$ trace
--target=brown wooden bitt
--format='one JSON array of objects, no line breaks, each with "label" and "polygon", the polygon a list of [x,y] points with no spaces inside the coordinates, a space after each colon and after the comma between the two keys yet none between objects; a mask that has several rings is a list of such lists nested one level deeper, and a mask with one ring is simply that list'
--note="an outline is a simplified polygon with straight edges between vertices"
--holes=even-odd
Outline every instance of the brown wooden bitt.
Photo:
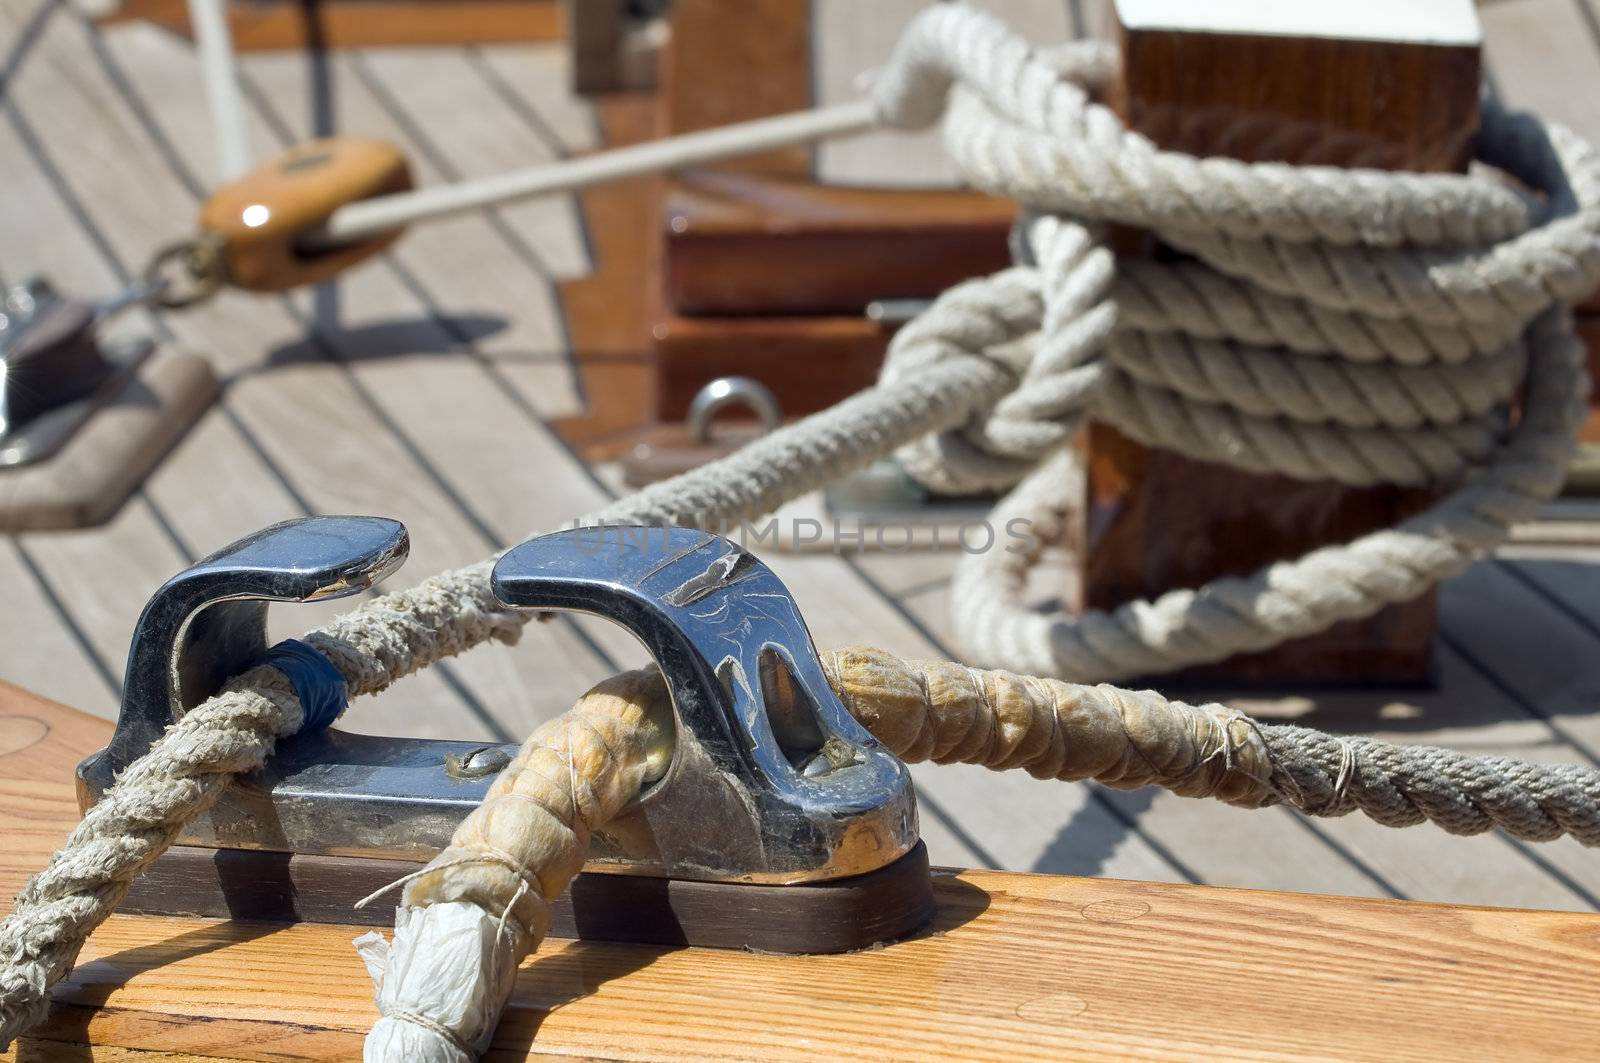
[{"label": "brown wooden bitt", "polygon": [[[721,0],[674,0],[670,12],[670,35],[661,57],[660,99],[662,135],[681,134],[808,108],[812,103],[811,77],[810,0],[746,0],[734,5]],[[803,144],[725,160],[714,165],[718,170],[803,179],[810,177],[812,148]]]},{"label": "brown wooden bitt", "polygon": [[[1415,40],[1343,39],[1331,34],[1295,36],[1203,31],[1208,9],[1190,7],[1182,29],[1116,24],[1124,61],[1107,99],[1129,125],[1166,149],[1243,159],[1433,171],[1465,169],[1478,123],[1479,48]],[[1363,489],[1247,473],[1144,447],[1104,424],[1094,424],[1087,436],[1088,474],[1081,560],[1081,605],[1106,610],[1129,600],[1249,572],[1387,526],[1427,506],[1432,494],[1386,486]],[[1432,593],[1263,653],[1244,655],[1178,677],[1204,682],[1413,684],[1428,682],[1435,602]],[[1335,24],[1325,9],[1305,9],[1298,22]],[[1124,252],[1140,242],[1123,238]]]},{"label": "brown wooden bitt", "polygon": [[1013,203],[962,190],[912,191],[842,187],[703,170],[671,182],[665,206],[663,278],[667,308],[680,315],[860,315],[876,299],[932,299],[955,284],[1005,268],[1011,263],[1006,240],[1016,213]]},{"label": "brown wooden bitt", "polygon": [[1600,495],[1600,297],[1592,296],[1589,300],[1575,308],[1574,328],[1586,351],[1590,388],[1588,414],[1579,432],[1579,447],[1570,464],[1562,495],[1592,498]]},{"label": "brown wooden bitt", "polygon": [[219,241],[226,281],[239,288],[258,291],[279,291],[324,281],[385,249],[401,234],[399,228],[358,242],[313,249],[302,241],[320,226],[341,206],[361,199],[408,190],[413,185],[403,150],[388,141],[353,137],[316,139],[293,147],[212,194],[202,206],[199,218],[202,237]]},{"label": "brown wooden bitt", "polygon": [[1589,303],[1580,306],[1574,316],[1575,329],[1587,352],[1587,366],[1591,385],[1589,414],[1580,433],[1580,438],[1587,443],[1600,443],[1600,310],[1589,309]]},{"label": "brown wooden bitt", "polygon": [[[679,174],[667,183],[660,213],[659,301],[652,328],[657,380],[655,414],[658,421],[679,421],[698,390],[716,377],[738,374],[754,378],[774,391],[785,414],[802,415],[828,407],[875,381],[891,331],[862,316],[873,300],[933,297],[952,285],[1008,265],[1007,237],[1015,205],[968,191],[911,192],[826,186],[814,183],[811,147],[797,146]],[[673,134],[810,107],[812,102],[812,22],[808,0],[764,0],[734,7],[709,0],[687,0],[672,7],[670,39],[662,57],[662,134]]]},{"label": "brown wooden bitt", "polygon": [[[1479,119],[1480,60],[1478,47],[1414,40],[1348,39],[1329,33],[1310,35],[1316,24],[1333,25],[1313,15],[1300,20],[1308,27],[1308,36],[1125,26],[1119,17],[1116,24],[1123,73],[1111,86],[1107,101],[1127,123],[1165,149],[1251,161],[1439,172],[1464,171],[1471,157]],[[1208,21],[1201,15],[1189,19],[1196,25]]]},{"label": "brown wooden bitt", "polygon": [[664,315],[651,328],[656,352],[657,385],[655,413],[658,421],[682,422],[695,395],[709,382],[723,376],[750,376],[772,390],[786,415],[799,416],[824,410],[875,382],[891,330],[863,316],[699,317]]},{"label": "brown wooden bitt", "polygon": [[563,0],[569,29],[567,34],[572,92],[581,95],[647,90],[655,86],[660,46],[656,32],[659,15],[631,13],[629,0]]},{"label": "brown wooden bitt", "polygon": [[[1417,513],[1435,499],[1430,491],[1392,486],[1361,488],[1251,473],[1137,443],[1108,425],[1094,422],[1088,431],[1088,482],[1082,526],[1081,607],[1109,610],[1128,600],[1153,598],[1175,587],[1196,587],[1217,578],[1247,576],[1270,561],[1292,559],[1333,542],[1344,542]],[[1431,592],[1413,602],[1385,609],[1368,619],[1343,621],[1316,635],[1290,640],[1268,651],[1237,655],[1218,665],[1192,668],[1161,678],[1161,682],[1280,686],[1288,679],[1319,684],[1409,684],[1427,680],[1437,598]]]}]

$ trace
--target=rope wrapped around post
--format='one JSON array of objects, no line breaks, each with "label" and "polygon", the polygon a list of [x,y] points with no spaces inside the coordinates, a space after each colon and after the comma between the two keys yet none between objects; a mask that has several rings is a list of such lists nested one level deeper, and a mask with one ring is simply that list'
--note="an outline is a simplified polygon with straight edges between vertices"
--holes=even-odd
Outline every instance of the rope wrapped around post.
[{"label": "rope wrapped around post", "polygon": [[[1161,151],[1091,99],[1115,61],[1106,45],[1081,43],[1039,54],[990,15],[955,3],[930,9],[911,24],[873,91],[886,124],[916,128],[942,118],[945,144],[971,184],[1026,207],[1019,232],[1027,263],[910,322],[892,341],[882,381],[897,384],[972,355],[968,322],[1025,307],[1034,315],[1027,336],[982,351],[1015,385],[977,418],[899,451],[902,462],[922,484],[951,494],[1015,487],[990,516],[992,525],[1032,527],[1036,550],[967,555],[960,562],[951,604],[959,642],[974,662],[1081,681],[1159,673],[1262,649],[1413,597],[1494,547],[1560,488],[1589,389],[1583,354],[1564,309],[1600,286],[1600,154],[1569,131],[1484,103],[1478,160],[1511,176],[1518,185],[1474,175],[1407,174],[1241,162]],[[1452,490],[1433,507],[1398,526],[1252,574],[1080,616],[1033,611],[1023,596],[1028,571],[1080,502],[1082,469],[1064,443],[1091,417],[1145,444],[1252,471],[1365,486],[1381,482]],[[1105,223],[1136,225],[1192,257],[1179,264],[1116,259],[1100,240]],[[1507,434],[1502,411],[1522,388],[1521,418]]]}]

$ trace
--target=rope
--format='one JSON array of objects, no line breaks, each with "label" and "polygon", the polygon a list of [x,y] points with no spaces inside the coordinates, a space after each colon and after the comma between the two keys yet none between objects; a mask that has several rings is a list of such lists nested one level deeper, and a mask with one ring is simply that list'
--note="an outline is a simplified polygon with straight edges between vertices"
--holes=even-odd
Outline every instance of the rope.
[{"label": "rope", "polygon": [[[1042,59],[990,17],[942,4],[918,16],[878,85],[874,106],[883,122],[913,127],[945,116],[946,141],[974,184],[1019,199],[1039,216],[1025,229],[1031,263],[953,288],[897,336],[879,385],[722,460],[618,502],[583,523],[673,523],[706,527],[752,518],[897,450],[928,484],[1016,485],[994,518],[1027,517],[1041,546],[1058,532],[1077,467],[1062,445],[1087,416],[1105,417],[1143,441],[1254,467],[1355,482],[1460,482],[1451,496],[1399,526],[1255,574],[1073,620],[1027,612],[1022,582],[1037,553],[973,555],[957,573],[956,609],[974,659],[1040,675],[1096,680],[1175,667],[1262,647],[1415,595],[1496,543],[1559,487],[1587,382],[1560,304],[1578,301],[1600,282],[1600,159],[1572,133],[1486,107],[1479,153],[1533,191],[1466,176],[1392,174],[1205,160],[1159,151],[1088,100],[1084,87],[1109,68],[1104,51],[1074,49]],[[240,772],[256,769],[305,715],[287,679],[273,668],[255,668],[183,718],[123,775],[22,893],[0,928],[0,1047],[45,1013],[48,993],[139,872]],[[1473,776],[1442,752],[1389,755],[1353,739],[1326,743],[1280,737],[1265,749],[1279,799],[1310,810],[1360,808],[1387,822],[1422,815],[1454,830],[1490,821],[1535,838],[1550,827],[1532,813],[1501,810],[1469,782],[1519,787],[1552,824],[1590,839],[1583,815],[1600,797],[1575,776],[1564,820],[1541,799],[1561,786],[1530,768],[1482,760]],[[499,604],[489,588],[489,560],[367,603],[304,640],[334,664],[355,697],[487,640],[514,642],[531,615]],[[1196,259],[1184,266],[1115,262],[1093,228],[1106,221],[1142,225]],[[1527,360],[1521,419],[1503,442],[1493,418]],[[1254,746],[1227,739],[1223,762]]]},{"label": "rope", "polygon": [[469,1063],[487,1048],[522,960],[536,948],[549,927],[549,907],[585,863],[592,831],[601,828],[639,794],[655,765],[658,778],[670,756],[651,758],[673,734],[671,701],[660,672],[653,668],[615,676],[592,689],[568,712],[537,730],[495,782],[483,802],[457,828],[448,847],[407,881],[391,945],[375,932],[356,940],[376,983],[381,1018],[368,1035],[363,1053],[368,1061],[406,1060],[412,1063]]},{"label": "rope", "polygon": [[[950,662],[909,661],[877,649],[853,648],[823,654],[824,673],[847,710],[893,752],[909,762],[964,763],[1061,780],[1094,779],[1121,790],[1157,785],[1187,797],[1211,797],[1248,809],[1285,804],[1320,817],[1360,810],[1386,826],[1407,826],[1427,820],[1454,834],[1477,834],[1497,826],[1516,837],[1543,841],[1570,834],[1586,845],[1600,845],[1600,770],[1567,765],[1534,765],[1498,757],[1476,758],[1434,747],[1400,747],[1364,738],[1342,738],[1291,726],[1265,724],[1219,704],[1190,705],[1155,694],[970,668]],[[409,878],[391,946],[373,932],[356,940],[378,987],[381,1018],[366,1039],[366,1060],[467,1063],[488,1048],[518,964],[537,947],[548,926],[548,909],[583,864],[591,835],[666,769],[665,755],[652,774],[650,751],[671,737],[671,699],[664,679],[654,666],[608,679],[588,693],[566,714],[538,730],[438,857]]]},{"label": "rope", "polygon": [[175,721],[152,752],[129,765],[99,803],[92,807],[43,870],[32,877],[17,896],[11,913],[0,925],[0,1047],[46,1016],[49,986],[67,974],[85,938],[111,913],[124,896],[130,881],[171,845],[182,825],[211,805],[237,774],[258,769],[272,750],[275,739],[298,732],[304,715],[288,678],[271,667],[259,667],[242,674],[221,693]]},{"label": "rope", "polygon": [[1182,796],[1214,798],[1246,809],[1285,804],[1313,816],[1339,816],[1358,810],[1381,824],[1398,828],[1430,821],[1452,834],[1474,835],[1497,827],[1518,838],[1542,842],[1570,835],[1586,846],[1600,845],[1600,770],[1573,765],[1539,765],[1498,757],[1475,757],[1436,747],[1398,746],[1368,738],[1344,738],[1299,727],[1262,723],[1220,704],[1193,706],[1155,693],[1085,685],[1003,671],[981,671],[949,662],[909,661],[876,649],[854,648],[823,654],[824,673],[846,708],[884,744],[908,762],[969,763],[1000,770],[1021,769],[1039,779],[1094,780],[1119,790],[1158,785]]},{"label": "rope", "polygon": [[[925,486],[952,494],[1011,487],[990,524],[1031,527],[1035,549],[966,554],[959,563],[951,606],[962,648],[977,662],[1083,681],[1165,672],[1275,645],[1414,597],[1495,546],[1560,488],[1584,411],[1587,373],[1564,309],[1600,285],[1600,155],[1570,132],[1485,104],[1479,160],[1503,169],[1524,186],[1470,176],[1397,174],[1198,158],[1159,150],[1089,99],[1112,65],[1104,45],[1075,45],[1043,57],[990,16],[958,5],[938,5],[912,23],[874,94],[886,124],[917,128],[943,116],[946,145],[972,185],[1020,200],[1029,212],[1020,230],[1029,262],[1002,285],[974,290],[991,305],[942,305],[895,336],[881,379],[894,387],[971,354],[971,346],[947,342],[965,327],[959,312],[990,316],[1025,305],[1033,320],[1027,338],[983,351],[1015,384],[972,421],[902,449],[901,462]],[[1082,494],[1082,469],[1064,444],[1092,417],[1144,444],[1247,470],[1349,484],[1454,488],[1429,510],[1390,529],[1235,578],[1102,612],[1038,614],[1025,600],[1028,575],[1046,544],[1059,540]],[[1115,260],[1101,240],[1104,223],[1139,225],[1193,258],[1180,264]],[[1503,410],[1523,387],[1521,419],[1508,435]]]}]

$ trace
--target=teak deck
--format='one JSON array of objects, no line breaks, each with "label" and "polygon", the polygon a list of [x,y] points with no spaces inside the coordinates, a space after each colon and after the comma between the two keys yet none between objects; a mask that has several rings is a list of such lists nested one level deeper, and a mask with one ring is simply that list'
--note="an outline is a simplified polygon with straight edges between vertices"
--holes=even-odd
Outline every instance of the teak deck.
[{"label": "teak deck", "polygon": [[[776,956],[736,950],[668,949],[551,940],[525,965],[487,1060],[549,1055],[604,1059],[1057,1059],[1107,1056],[1176,1059],[1581,1059],[1600,1036],[1600,916],[1430,905],[1026,874],[939,871],[934,878],[937,913],[930,930],[887,947],[839,956]],[[375,1015],[369,982],[349,943],[360,927],[117,916],[93,936],[68,981],[57,988],[51,1019],[15,1049],[14,1061],[75,1058],[73,1045],[163,1050],[162,1059],[354,1058]],[[10,895],[77,818],[70,766],[109,737],[109,725],[64,708],[34,703],[0,687],[0,827],[13,842],[0,856],[0,888]]]},{"label": "teak deck", "polygon": [[[578,361],[597,353],[580,378],[632,387],[638,354],[594,322],[571,328],[559,312],[558,283],[587,276],[608,244],[567,201],[554,198],[415,229],[380,260],[319,291],[280,299],[227,295],[196,311],[128,322],[209,357],[227,386],[224,398],[111,523],[93,530],[0,538],[0,677],[105,717],[114,715],[129,635],[150,591],[191,560],[270,522],[312,511],[392,515],[410,526],[415,554],[393,586],[478,558],[593,508],[613,490],[614,469],[583,465],[548,427],[583,410]],[[1250,813],[1154,793],[1121,793],[961,769],[918,767],[923,831],[934,863],[1014,871],[1573,911],[1600,909],[1600,855],[1569,842],[1529,847],[1494,836],[1458,840],[1431,829],[1392,832],[1356,818],[1314,822],[1282,809]],[[0,269],[9,280],[42,270],[67,290],[94,297],[124,282],[158,244],[186,231],[215,172],[211,136],[191,45],[145,24],[97,28],[60,0],[0,0]],[[1435,691],[1253,691],[1238,703],[1266,717],[1540,760],[1600,762],[1600,523],[1564,519],[1528,529],[1519,544],[1442,588]],[[242,60],[260,154],[316,131],[390,136],[408,147],[419,183],[483,174],[596,146],[597,116],[569,94],[559,45],[250,54]],[[372,732],[515,740],[565,707],[594,680],[640,660],[637,646],[617,628],[569,618],[531,627],[517,648],[483,648],[353,705],[347,725]],[[946,613],[951,554],[771,554],[768,558],[800,600],[820,646],[870,641],[903,655],[954,656]],[[1600,138],[1600,0],[1501,0],[1483,6],[1489,73],[1503,97]],[[1221,915],[1149,947],[1172,963],[1160,980],[1117,984],[1080,966],[1082,942],[1057,943],[1059,964],[1007,951],[1014,978],[1083,1003],[1083,1051],[1131,1050],[1151,1001],[1201,992],[1210,971],[1270,954],[1278,965],[1303,960],[1292,940],[1221,934]],[[720,960],[655,955],[634,983],[608,980],[634,954],[582,948],[527,970],[527,1001],[568,1002],[538,1027],[541,1048],[604,1054],[592,1035],[593,999],[616,1004],[625,1030],[676,1015],[687,1055],[706,1042],[665,988],[709,994]],[[1027,949],[1021,927],[1056,941],[1084,905],[1126,896],[1217,897],[1238,925],[1281,926],[1283,900],[1075,880],[995,879],[957,879],[1006,893],[988,907],[1007,949]],[[327,986],[342,1052],[371,1017],[366,986],[343,935],[298,928],[255,937],[250,956],[283,972],[283,985]],[[800,1052],[850,1027],[828,1025],[848,990],[748,957],[727,979],[771,979],[775,1014],[758,1025],[711,1017],[718,1036],[772,1037],[761,1045]],[[1246,1005],[1210,992],[1190,1004],[1255,1035],[1341,1014],[1332,971],[1309,968],[1303,988],[1260,969]],[[1000,968],[867,983],[862,995],[889,993],[911,1027],[971,994],[961,983],[1005,987]],[[252,932],[184,923],[151,938],[197,954],[171,970],[224,992],[248,966],[202,950],[214,935]],[[848,0],[816,0],[815,25],[861,52],[917,4],[884,1],[867,27]],[[1093,31],[1098,3],[996,2],[1037,35]],[[1400,934],[1389,906],[1301,899],[1296,909],[1359,922],[1358,941]],[[876,137],[819,152],[825,172],[863,176]],[[276,631],[291,635],[330,617],[338,604],[277,609]],[[118,969],[102,963],[79,1001],[141,993],[142,981],[111,993]],[[1348,983],[1348,997],[1381,1003],[1412,983]],[[139,945],[117,924],[90,947],[100,958]],[[231,1003],[228,1023],[280,1014],[273,1001]],[[285,948],[307,941],[317,977],[284,966]],[[1512,923],[1474,910],[1456,917],[1492,938]],[[59,825],[27,844],[29,869],[61,833]],[[540,1011],[519,1010],[508,1028],[527,1038]],[[1274,1041],[1225,1042],[1234,1059]],[[1424,1019],[1396,1037],[1444,1036]],[[1476,1038],[1503,1034],[1472,1011]],[[1047,574],[1040,601],[1060,593],[1061,578]],[[829,60],[823,90],[847,79]],[[963,1024],[951,1021],[943,1043],[958,1046]],[[998,1045],[1012,1018],[982,1034]],[[1549,915],[1526,925],[1570,926]]]}]

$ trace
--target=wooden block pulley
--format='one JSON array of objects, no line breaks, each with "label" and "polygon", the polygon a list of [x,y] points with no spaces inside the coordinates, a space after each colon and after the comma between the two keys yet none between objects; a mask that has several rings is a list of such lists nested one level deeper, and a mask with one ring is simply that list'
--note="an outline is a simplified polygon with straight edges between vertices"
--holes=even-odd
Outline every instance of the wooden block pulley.
[{"label": "wooden block pulley", "polygon": [[385,140],[351,137],[317,139],[289,149],[234,182],[217,190],[201,207],[199,248],[214,247],[223,282],[245,290],[273,292],[318,283],[385,249],[399,236],[399,228],[355,242],[331,244],[315,241],[314,234],[339,207],[355,201],[408,190],[413,186],[409,167],[401,149]]}]

